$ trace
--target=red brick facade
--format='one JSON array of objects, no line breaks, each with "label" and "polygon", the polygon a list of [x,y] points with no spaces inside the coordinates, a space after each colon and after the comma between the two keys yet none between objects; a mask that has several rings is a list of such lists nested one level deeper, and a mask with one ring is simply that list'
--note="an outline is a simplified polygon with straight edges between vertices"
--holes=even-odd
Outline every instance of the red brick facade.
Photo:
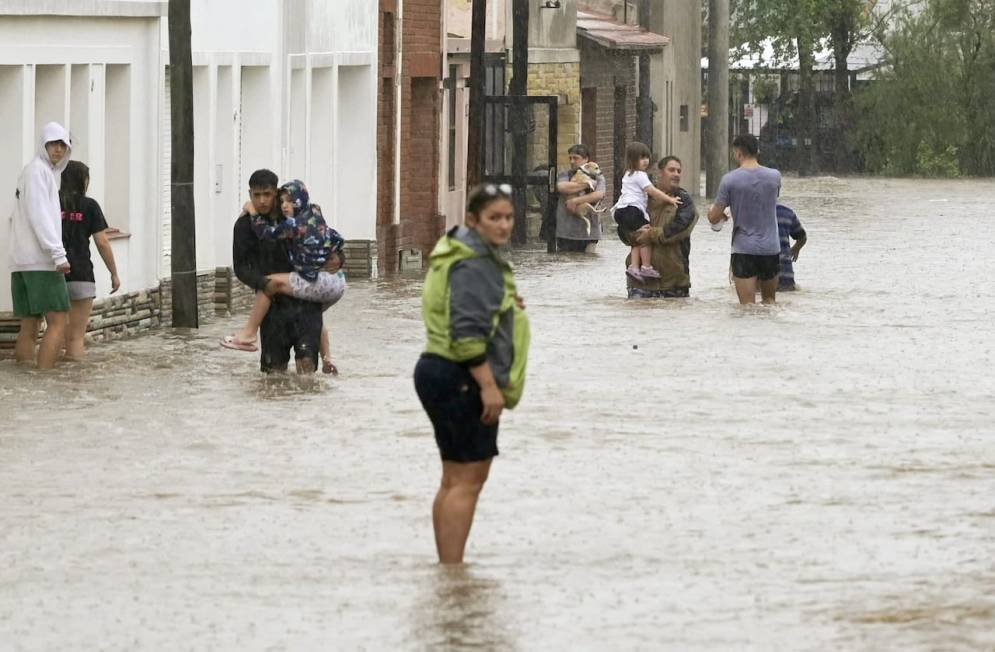
[{"label": "red brick facade", "polygon": [[[594,145],[593,159],[600,165],[608,185],[607,192],[609,198],[616,198],[616,180],[625,167],[624,150],[626,145],[635,140],[636,135],[638,84],[636,58],[630,53],[609,50],[586,39],[579,39],[578,43],[581,53],[581,80],[582,96],[585,101],[595,106],[596,119],[585,116],[582,128],[581,141],[590,140]],[[622,132],[615,131],[616,117],[626,126]],[[624,115],[616,116],[616,103],[624,108]],[[591,135],[590,129],[597,130]],[[587,111],[586,105],[582,110]]]},{"label": "red brick facade", "polygon": [[[378,167],[379,173],[377,233],[381,271],[390,272],[398,268],[398,252],[403,249],[421,249],[424,261],[444,228],[445,220],[438,210],[439,176],[439,123],[441,112],[442,36],[441,32],[443,3],[438,0],[405,0],[403,8],[403,25],[398,29],[395,0],[380,0],[380,78],[378,120]],[[401,99],[400,178],[400,224],[394,224],[396,123],[395,75],[400,75]],[[400,61],[396,61],[394,36],[401,33],[402,51]]]}]

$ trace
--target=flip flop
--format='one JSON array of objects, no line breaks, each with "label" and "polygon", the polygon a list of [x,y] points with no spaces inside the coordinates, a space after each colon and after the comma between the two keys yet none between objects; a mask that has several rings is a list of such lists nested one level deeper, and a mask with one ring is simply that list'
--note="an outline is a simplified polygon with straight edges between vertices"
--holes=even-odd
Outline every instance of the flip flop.
[{"label": "flip flop", "polygon": [[233,335],[225,335],[220,341],[220,345],[225,348],[249,352],[254,352],[258,350],[258,347],[254,344],[241,341],[237,339],[237,336]]}]

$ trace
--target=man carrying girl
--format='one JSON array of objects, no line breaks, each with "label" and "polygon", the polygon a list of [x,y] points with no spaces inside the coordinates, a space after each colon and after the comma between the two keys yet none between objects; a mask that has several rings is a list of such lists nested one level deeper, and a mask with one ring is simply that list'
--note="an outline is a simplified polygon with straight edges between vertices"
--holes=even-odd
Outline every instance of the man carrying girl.
[{"label": "man carrying girl", "polygon": [[254,230],[251,215],[261,216],[274,225],[283,220],[278,204],[279,186],[277,175],[270,170],[262,169],[254,171],[249,179],[249,191],[251,210],[243,210],[233,227],[233,271],[241,282],[269,298],[272,304],[259,327],[260,368],[263,372],[286,371],[293,350],[298,373],[312,373],[317,369],[322,331],[322,304],[275,292],[277,283],[269,277],[275,274],[288,274],[293,271],[290,250],[294,243],[289,239],[260,238]]},{"label": "man carrying girl", "polygon": [[[292,241],[289,253],[294,272],[271,274],[266,277],[272,285],[270,292],[322,304],[322,310],[326,310],[341,298],[345,290],[345,280],[339,272],[343,261],[341,252],[344,241],[338,233],[327,225],[317,204],[312,204],[306,186],[300,180],[294,180],[280,187],[278,196],[284,221],[273,223],[265,216],[255,213],[253,202],[247,202],[243,208],[249,215],[253,231],[261,239],[288,239]],[[254,342],[257,330],[269,311],[272,302],[267,292],[257,292],[255,304],[245,327],[241,333],[224,337],[221,342],[224,347],[242,350],[255,350]],[[322,326],[320,349],[324,373],[338,373],[330,358],[328,331]]]},{"label": "man carrying girl", "polygon": [[650,164],[651,151],[644,143],[632,142],[626,149],[626,169],[622,179],[620,197],[614,208],[614,217],[618,226],[619,238],[630,247],[630,263],[626,271],[627,275],[638,281],[660,278],[660,274],[652,267],[652,244],[635,244],[634,234],[642,228],[649,225],[648,202],[650,197],[665,204],[680,206],[682,201],[677,197],[671,196],[654,187],[646,172]]}]

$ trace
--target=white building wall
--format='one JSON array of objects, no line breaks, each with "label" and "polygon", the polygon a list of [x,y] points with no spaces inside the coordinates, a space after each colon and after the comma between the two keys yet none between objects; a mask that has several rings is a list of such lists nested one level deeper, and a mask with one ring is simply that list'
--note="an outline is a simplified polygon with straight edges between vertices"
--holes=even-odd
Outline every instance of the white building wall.
[{"label": "white building wall", "polygon": [[[338,0],[332,3],[321,0],[307,0],[304,12],[297,11],[286,27],[289,41],[293,35],[305,34],[303,60],[308,112],[307,120],[305,181],[311,190],[314,201],[322,205],[326,219],[349,240],[375,240],[377,180],[376,147],[378,20],[378,3],[367,0]],[[297,92],[292,89],[288,96],[287,113],[299,112]]]},{"label": "white building wall", "polygon": [[[92,10],[81,30],[81,19],[69,16],[77,2],[0,2],[0,88],[0,113],[10,146],[0,149],[0,184],[12,189],[22,168],[38,149],[38,132],[46,120],[60,120],[70,129],[74,142],[73,157],[86,163],[91,169],[90,195],[103,206],[109,224],[130,235],[111,240],[125,292],[154,286],[158,283],[157,266],[146,261],[154,256],[158,227],[148,216],[154,215],[159,201],[153,191],[158,169],[156,129],[160,96],[156,84],[158,64],[159,3],[145,2],[126,18]],[[9,221],[0,218],[0,263],[5,268],[0,276],[0,311],[10,310],[9,274],[6,269]],[[109,278],[99,260],[95,266],[99,297],[109,292]],[[13,192],[0,193],[0,216],[7,217],[13,209]],[[32,8],[52,13],[46,16],[29,15]]]},{"label": "white building wall", "polygon": [[[347,239],[376,239],[377,2],[370,0],[252,0],[250,12],[243,0],[192,0],[191,17],[194,72],[195,180],[198,270],[231,265],[231,226],[247,196],[247,180],[253,170],[267,166],[283,179],[303,177],[332,225]],[[90,195],[100,202],[111,225],[130,235],[112,241],[125,292],[154,287],[169,274],[169,125],[166,71],[168,56],[167,2],[159,0],[0,0],[0,124],[5,125],[6,146],[0,150],[0,184],[9,189],[38,146],[38,129],[50,119],[66,123],[74,137],[74,156],[91,167]],[[6,264],[12,193],[0,192],[0,264]],[[94,249],[99,299],[109,293],[109,279]],[[11,309],[8,273],[0,273],[0,312]]]}]

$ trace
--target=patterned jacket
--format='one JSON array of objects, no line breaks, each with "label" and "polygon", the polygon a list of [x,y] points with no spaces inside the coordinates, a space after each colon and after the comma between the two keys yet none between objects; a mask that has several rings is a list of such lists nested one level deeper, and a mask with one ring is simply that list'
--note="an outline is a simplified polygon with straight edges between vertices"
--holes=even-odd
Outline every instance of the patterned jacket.
[{"label": "patterned jacket", "polygon": [[282,222],[272,223],[263,216],[252,216],[252,227],[257,236],[262,239],[292,239],[293,243],[289,250],[290,261],[296,271],[301,277],[310,282],[316,280],[319,272],[333,254],[340,252],[344,244],[344,240],[336,230],[328,226],[323,217],[320,206],[310,203],[308,191],[304,183],[297,179],[280,186],[278,197],[288,193],[294,205],[294,216],[285,218]]}]

